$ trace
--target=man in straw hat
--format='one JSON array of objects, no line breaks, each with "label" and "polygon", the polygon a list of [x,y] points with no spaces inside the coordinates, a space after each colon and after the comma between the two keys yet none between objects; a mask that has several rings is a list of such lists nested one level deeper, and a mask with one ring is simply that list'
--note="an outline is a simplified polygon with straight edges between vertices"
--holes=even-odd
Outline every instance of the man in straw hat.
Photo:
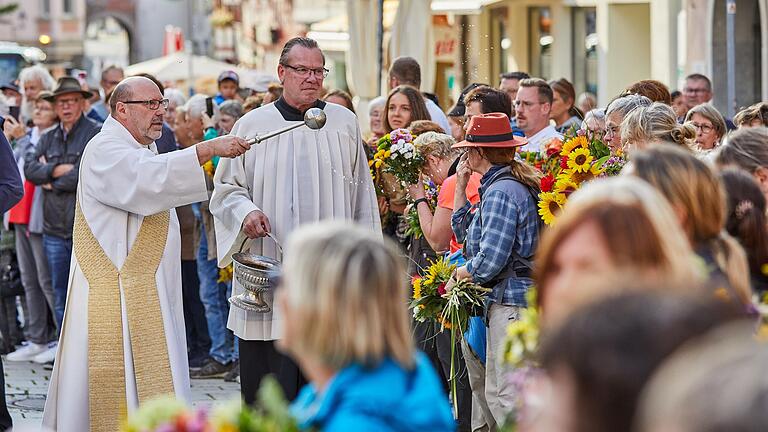
[{"label": "man in straw hat", "polygon": [[[59,78],[55,91],[42,97],[47,101],[52,103],[60,123],[54,128],[42,135],[34,153],[27,155],[24,168],[26,180],[43,187],[43,244],[47,259],[55,300],[55,316],[57,328],[61,328],[65,306],[72,248],[72,233],[75,210],[75,194],[78,182],[78,169],[85,146],[100,130],[100,125],[85,116],[86,100],[92,96],[90,92],[82,90],[77,79],[70,77]],[[51,362],[55,354],[55,346],[39,356],[39,362]]]},{"label": "man in straw hat", "polygon": [[139,404],[157,396],[171,394],[189,402],[190,393],[181,288],[180,233],[175,207],[205,200],[208,193],[201,165],[216,156],[231,157],[244,153],[250,146],[241,137],[225,136],[170,153],[158,154],[155,142],[161,135],[164,116],[168,103],[155,83],[145,77],[132,77],[121,81],[110,98],[111,115],[83,152],[80,167],[80,179],[75,195],[72,271],[69,280],[69,299],[44,414],[43,426],[58,431],[117,431],[122,417],[136,409]]}]

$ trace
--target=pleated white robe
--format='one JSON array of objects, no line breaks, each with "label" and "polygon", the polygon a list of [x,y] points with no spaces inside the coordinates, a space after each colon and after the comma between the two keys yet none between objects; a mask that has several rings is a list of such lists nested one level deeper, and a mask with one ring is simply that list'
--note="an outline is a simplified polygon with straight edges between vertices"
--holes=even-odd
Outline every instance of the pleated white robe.
[{"label": "pleated white robe", "polygon": [[[121,268],[137,236],[144,216],[171,210],[167,240],[156,278],[164,329],[157,329],[156,337],[166,339],[174,389],[178,398],[190,401],[190,390],[181,287],[181,247],[179,225],[174,208],[207,199],[204,174],[193,147],[158,155],[154,142],[149,146],[140,145],[118,121],[108,117],[99,133],[87,144],[81,160],[77,194],[85,220],[107,256],[117,269]],[[62,432],[83,432],[89,430],[88,334],[88,283],[73,250],[69,280],[66,312],[45,407],[43,427]],[[129,413],[137,408],[138,403],[126,309],[123,300],[122,317],[127,409]]]},{"label": "pleated white robe", "polygon": [[[253,147],[241,157],[220,161],[214,177],[214,191],[209,205],[215,221],[219,265],[223,267],[231,263],[232,254],[238,252],[246,239],[242,231],[243,220],[252,210],[261,210],[269,219],[273,234],[284,246],[290,234],[300,225],[325,220],[344,220],[353,221],[381,234],[377,200],[364,149],[356,116],[344,107],[329,103],[324,108],[327,118],[326,124],[320,131],[303,127],[269,139]],[[231,306],[227,327],[243,340],[275,340],[280,338],[282,330],[280,313],[253,313]],[[269,104],[248,113],[235,124],[231,133],[249,139],[298,122],[286,121],[274,104]],[[269,237],[246,242],[245,247],[254,253],[282,260],[274,243]],[[233,295],[243,292],[243,287],[233,279]],[[268,304],[273,305],[272,293],[268,292],[264,297]]]}]

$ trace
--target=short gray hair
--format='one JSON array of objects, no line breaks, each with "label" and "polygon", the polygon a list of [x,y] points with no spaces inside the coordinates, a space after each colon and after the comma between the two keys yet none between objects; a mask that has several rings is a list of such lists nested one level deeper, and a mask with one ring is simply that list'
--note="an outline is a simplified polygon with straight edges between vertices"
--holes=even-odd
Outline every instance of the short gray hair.
[{"label": "short gray hair", "polygon": [[19,75],[20,84],[22,88],[26,82],[38,80],[42,83],[43,90],[51,90],[55,87],[56,82],[47,69],[40,65],[35,65],[22,69]]},{"label": "short gray hair", "polygon": [[164,96],[166,98],[177,107],[183,106],[186,102],[186,98],[183,93],[179,90],[174,88],[168,88],[170,89],[165,89]]},{"label": "short gray hair", "polygon": [[226,100],[219,106],[220,114],[224,114],[228,115],[232,117],[236,120],[240,118],[243,114],[243,105],[239,101],[235,100]]},{"label": "short gray hair", "polygon": [[[206,111],[206,102],[207,96],[204,94],[195,94],[188,100],[184,106],[188,116],[192,118],[199,118],[203,115],[201,114]],[[217,120],[218,118],[219,110],[218,106],[214,102],[213,106],[214,110],[214,119]]]},{"label": "short gray hair", "polygon": [[631,94],[614,99],[608,106],[605,113],[606,116],[610,116],[614,113],[619,113],[623,117],[640,107],[650,106],[652,102],[650,99],[644,96],[636,94]]},{"label": "short gray hair", "polygon": [[373,110],[380,107],[384,107],[386,103],[386,97],[382,96],[380,96],[371,100],[369,104],[369,116],[373,111]]},{"label": "short gray hair", "polygon": [[725,121],[723,117],[717,109],[711,103],[703,103],[691,108],[686,115],[685,122],[691,122],[693,114],[698,114],[710,121],[713,125],[717,136],[721,138],[725,136],[727,132],[727,129]]}]

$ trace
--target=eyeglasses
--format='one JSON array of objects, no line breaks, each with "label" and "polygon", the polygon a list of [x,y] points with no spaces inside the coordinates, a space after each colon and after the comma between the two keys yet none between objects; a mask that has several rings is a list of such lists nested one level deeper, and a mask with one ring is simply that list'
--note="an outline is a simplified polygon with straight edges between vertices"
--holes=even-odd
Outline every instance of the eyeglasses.
[{"label": "eyeglasses", "polygon": [[329,70],[325,68],[320,68],[314,69],[298,66],[300,67],[296,67],[286,64],[282,64],[283,66],[288,68],[294,71],[298,75],[303,78],[309,77],[310,74],[316,75],[316,76],[324,78],[329,74]]},{"label": "eyeglasses", "polygon": [[694,122],[689,123],[698,130],[700,130],[702,133],[707,134],[713,131],[715,129],[712,125],[696,123]]},{"label": "eyeglasses", "polygon": [[117,101],[126,104],[143,104],[151,110],[158,110],[162,104],[164,109],[167,109],[169,105],[169,99],[163,99],[161,100],[155,100],[133,101]]},{"label": "eyeglasses", "polygon": [[610,127],[606,127],[604,133],[604,137],[612,136],[611,137],[618,135],[620,131],[620,127],[618,126],[612,126]]},{"label": "eyeglasses", "polygon": [[708,89],[704,88],[693,88],[685,87],[683,90],[684,93],[693,94],[705,93],[709,91]]},{"label": "eyeglasses", "polygon": [[55,104],[61,106],[73,105],[79,103],[84,99],[82,98],[69,98],[67,99],[57,99],[55,100]]},{"label": "eyeglasses", "polygon": [[542,102],[535,102],[525,101],[515,100],[514,102],[514,106],[518,109],[521,105],[527,109],[531,109],[533,106],[542,104]]}]

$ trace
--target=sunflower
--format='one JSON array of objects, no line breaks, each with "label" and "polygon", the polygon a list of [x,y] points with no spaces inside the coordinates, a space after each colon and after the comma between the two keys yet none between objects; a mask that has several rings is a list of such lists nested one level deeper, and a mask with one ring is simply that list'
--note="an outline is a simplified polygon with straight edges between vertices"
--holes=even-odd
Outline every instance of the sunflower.
[{"label": "sunflower", "polygon": [[580,184],[586,181],[592,180],[598,176],[602,173],[601,169],[594,163],[587,171],[583,172],[579,172],[575,170],[571,169],[564,170],[563,172],[567,174],[575,183]]},{"label": "sunflower", "polygon": [[584,148],[577,148],[570,153],[568,157],[568,167],[573,170],[579,172],[586,172],[590,170],[592,161],[595,159],[590,153],[588,149]]},{"label": "sunflower", "polygon": [[561,156],[567,156],[574,150],[578,148],[588,149],[588,142],[585,136],[577,136],[567,141],[563,146],[560,153]]},{"label": "sunflower", "polygon": [[571,176],[565,173],[561,173],[558,177],[554,186],[554,191],[556,192],[565,194],[566,196],[578,189],[578,185],[571,177]]},{"label": "sunflower", "polygon": [[539,208],[538,212],[545,224],[550,225],[553,223],[558,213],[561,211],[567,197],[563,193],[555,192],[549,192],[539,194],[540,200],[538,204]]},{"label": "sunflower", "polygon": [[420,278],[414,278],[412,283],[413,287],[413,297],[414,299],[418,299],[422,297],[421,293],[421,289],[422,279]]}]

